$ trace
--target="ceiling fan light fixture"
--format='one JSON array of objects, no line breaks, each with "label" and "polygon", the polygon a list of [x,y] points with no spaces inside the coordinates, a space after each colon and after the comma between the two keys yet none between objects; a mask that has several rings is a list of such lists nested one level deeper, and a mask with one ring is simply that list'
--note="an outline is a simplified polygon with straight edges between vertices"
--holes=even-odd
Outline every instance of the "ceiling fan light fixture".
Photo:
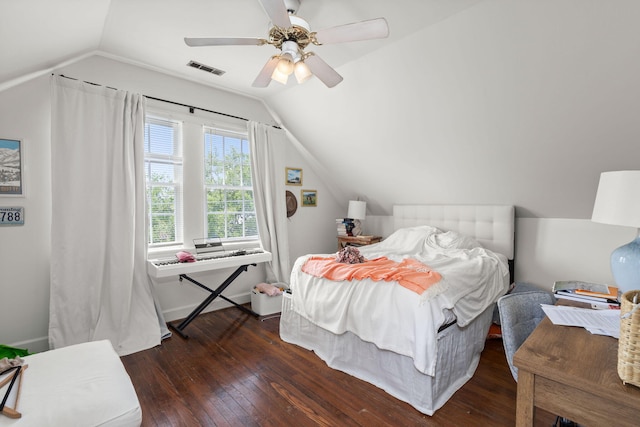
[{"label": "ceiling fan light fixture", "polygon": [[295,64],[294,71],[295,76],[299,84],[301,84],[308,80],[313,75],[308,66],[303,62],[305,61],[300,60]]},{"label": "ceiling fan light fixture", "polygon": [[284,85],[286,85],[288,81],[289,77],[290,74],[287,74],[283,73],[276,67],[273,72],[271,76],[272,80],[274,80]]},{"label": "ceiling fan light fixture", "polygon": [[287,53],[283,53],[280,57],[277,67],[277,69],[279,72],[288,76],[294,72],[294,67],[293,58],[291,54]]},{"label": "ceiling fan light fixture", "polygon": [[312,32],[308,22],[296,14],[302,0],[259,0],[272,23],[266,39],[253,37],[213,37],[199,38],[185,37],[184,41],[189,46],[210,46],[255,45],[260,46],[268,44],[276,48],[280,52],[268,60],[252,84],[253,87],[267,87],[272,79],[286,85],[292,73],[300,84],[314,76],[331,89],[343,80],[338,72],[312,52],[304,52],[308,44],[321,45],[384,38],[389,37],[389,27],[385,18],[372,19],[335,26]]}]

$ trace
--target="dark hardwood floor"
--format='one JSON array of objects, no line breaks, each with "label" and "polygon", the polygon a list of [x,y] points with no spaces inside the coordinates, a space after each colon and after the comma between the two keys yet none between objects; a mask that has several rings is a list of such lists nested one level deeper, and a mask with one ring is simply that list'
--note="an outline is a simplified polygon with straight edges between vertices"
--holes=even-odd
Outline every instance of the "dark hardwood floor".
[{"label": "dark hardwood floor", "polygon": [[[408,404],[393,398],[377,387],[330,368],[312,352],[282,341],[278,335],[279,316],[261,321],[234,308],[199,315],[184,331],[191,337],[186,340],[175,334],[158,347],[121,358],[138,393],[143,415],[143,426],[431,426],[515,426],[516,384],[511,376],[500,340],[488,340],[476,375],[431,417],[420,413]],[[555,416],[538,410],[536,426],[552,426]]]}]

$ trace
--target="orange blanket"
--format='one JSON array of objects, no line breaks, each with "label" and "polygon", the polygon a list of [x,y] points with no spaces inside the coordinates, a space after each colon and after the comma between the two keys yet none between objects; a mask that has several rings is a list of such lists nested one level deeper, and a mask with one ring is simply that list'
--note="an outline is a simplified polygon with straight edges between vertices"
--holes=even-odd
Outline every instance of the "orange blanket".
[{"label": "orange blanket", "polygon": [[432,285],[438,282],[441,278],[440,274],[432,270],[426,265],[416,260],[409,258],[396,262],[384,257],[377,258],[357,264],[348,264],[337,262],[334,258],[310,257],[302,267],[302,271],[316,277],[323,277],[335,281],[371,279],[375,281],[396,281],[402,286],[417,293],[421,294]]}]

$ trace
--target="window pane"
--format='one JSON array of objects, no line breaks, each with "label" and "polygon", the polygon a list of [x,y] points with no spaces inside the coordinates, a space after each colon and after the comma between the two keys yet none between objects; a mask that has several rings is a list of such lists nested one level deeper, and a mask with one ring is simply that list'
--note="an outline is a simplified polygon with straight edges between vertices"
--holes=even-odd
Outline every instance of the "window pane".
[{"label": "window pane", "polygon": [[145,125],[145,152],[171,156],[175,155],[176,149],[174,144],[175,134],[173,123],[169,122],[163,122],[158,120],[154,121],[148,119]]},{"label": "window pane", "polygon": [[151,239],[150,243],[159,243],[172,242],[176,240],[175,229],[175,215],[152,215],[151,234]]},{"label": "window pane", "polygon": [[217,212],[225,212],[225,201],[224,192],[221,188],[207,191],[207,211],[212,213]]},{"label": "window pane", "polygon": [[175,181],[175,174],[174,165],[170,164],[155,162],[149,162],[149,169],[148,167],[149,174],[148,179],[153,182],[158,182],[171,183]]},{"label": "window pane", "polygon": [[182,229],[181,214],[182,161],[180,155],[180,122],[161,119],[147,116],[145,120],[145,172],[147,193],[148,219],[150,225],[149,244],[159,244],[178,243],[181,238]]},{"label": "window pane", "polygon": [[207,232],[209,236],[217,235],[222,238],[258,238],[256,215],[252,189],[249,142],[245,135],[240,135],[219,129],[205,128],[204,145],[204,179],[206,188]]},{"label": "window pane", "polygon": [[205,184],[210,185],[224,185],[224,165],[216,163],[209,159],[205,165]]},{"label": "window pane", "polygon": [[227,223],[227,237],[234,238],[243,237],[243,231],[244,219],[242,213],[230,213],[226,215]]},{"label": "window pane", "polygon": [[242,191],[238,190],[225,190],[226,198],[226,203],[227,211],[232,212],[243,212],[243,204]]},{"label": "window pane", "polygon": [[237,138],[227,137],[225,139],[225,156],[230,156],[234,157],[241,153],[241,140]]},{"label": "window pane", "polygon": [[242,185],[246,187],[252,187],[252,181],[251,168],[249,163],[247,162],[242,165]]},{"label": "window pane", "polygon": [[257,221],[256,215],[254,214],[249,214],[245,215],[245,230],[246,236],[258,236]]},{"label": "window pane", "polygon": [[242,185],[246,187],[252,187],[251,163],[249,147],[249,143],[248,140],[243,140],[242,143]]},{"label": "window pane", "polygon": [[217,237],[223,238],[226,236],[225,225],[225,221],[224,214],[210,214],[207,216],[208,232],[208,238]]},{"label": "window pane", "polygon": [[150,207],[152,214],[158,213],[171,214],[175,215],[175,204],[176,200],[175,195],[175,189],[171,187],[161,186],[152,186],[151,189],[150,199],[151,199]]},{"label": "window pane", "polygon": [[245,205],[244,206],[244,210],[247,212],[255,212],[255,209],[253,197],[253,193],[250,189],[249,191],[244,191],[244,201]]},{"label": "window pane", "polygon": [[223,137],[215,134],[205,133],[205,150],[204,154],[205,164],[205,184],[210,185],[224,185],[224,162],[223,141]]}]

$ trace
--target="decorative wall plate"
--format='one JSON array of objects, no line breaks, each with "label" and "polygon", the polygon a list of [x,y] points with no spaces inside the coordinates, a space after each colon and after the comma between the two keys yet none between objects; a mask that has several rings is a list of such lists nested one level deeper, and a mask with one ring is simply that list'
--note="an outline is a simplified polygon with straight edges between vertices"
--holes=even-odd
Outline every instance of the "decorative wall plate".
[{"label": "decorative wall plate", "polygon": [[297,202],[296,196],[291,192],[287,190],[286,193],[286,200],[287,216],[288,218],[294,215],[297,210],[298,203]]}]

